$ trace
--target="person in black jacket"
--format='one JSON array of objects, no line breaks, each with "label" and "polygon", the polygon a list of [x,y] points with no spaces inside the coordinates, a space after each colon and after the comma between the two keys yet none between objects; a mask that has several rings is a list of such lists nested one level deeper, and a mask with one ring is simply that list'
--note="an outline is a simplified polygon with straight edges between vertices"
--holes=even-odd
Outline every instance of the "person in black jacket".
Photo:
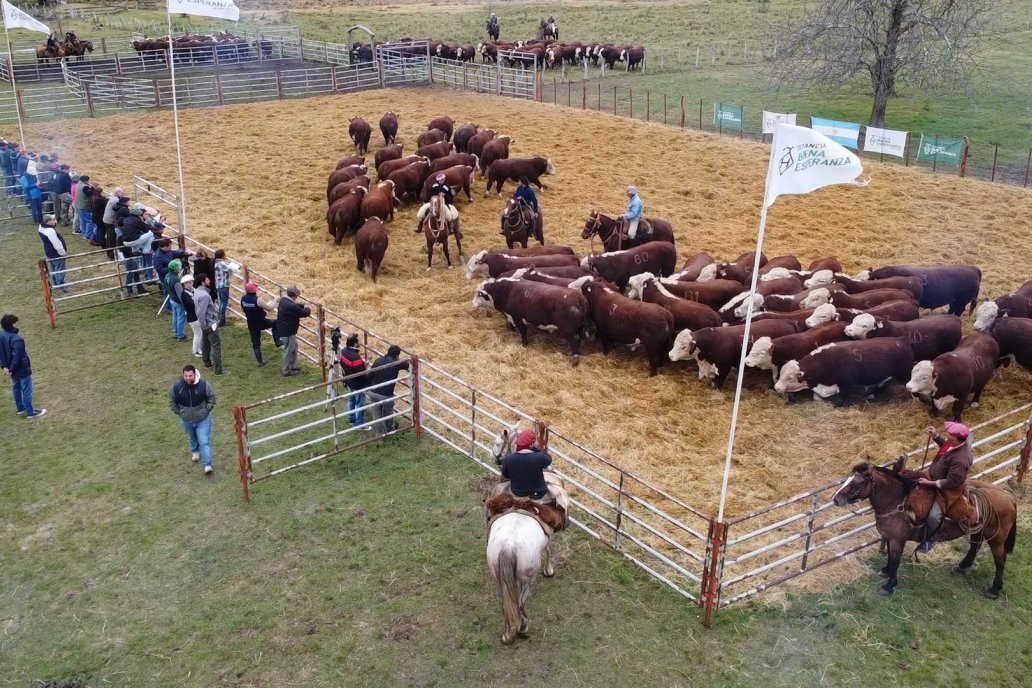
[{"label": "person in black jacket", "polygon": [[33,388],[31,362],[27,352],[24,340],[19,334],[19,330],[16,326],[19,319],[15,314],[4,314],[0,320],[0,366],[3,370],[4,375],[11,378],[12,388],[17,414],[33,418],[45,415],[47,410],[33,408]]},{"label": "person in black jacket", "polygon": [[215,392],[211,385],[201,378],[194,365],[185,365],[182,372],[182,378],[174,383],[170,388],[168,395],[170,410],[179,417],[190,442],[192,460],[201,462],[205,474],[211,475],[213,471],[212,462],[212,452],[210,440],[212,424],[211,414],[216,404]]},{"label": "person in black jacket", "polygon": [[513,495],[545,503],[554,501],[544,478],[544,470],[552,464],[551,456],[533,447],[535,439],[533,431],[525,428],[517,437],[515,445],[517,450],[503,458],[501,465],[501,476],[510,480],[510,490]]},{"label": "person in black jacket", "polygon": [[261,336],[263,330],[272,329],[275,345],[281,347],[281,342],[275,330],[276,322],[268,318],[267,311],[274,310],[274,305],[266,303],[258,297],[258,284],[248,281],[245,285],[245,295],[239,300],[246,320],[253,349],[258,367],[263,367],[266,363],[263,357],[261,347]]},{"label": "person in black jacket", "polygon": [[137,241],[152,229],[142,220],[143,208],[135,205],[130,211],[130,215],[123,221],[121,229],[120,251],[125,260],[124,267],[126,275],[125,285],[127,296],[132,296],[132,290],[134,283],[138,294],[143,295],[149,293],[143,286],[143,268],[140,262],[140,254],[127,245]]},{"label": "person in black jacket", "polygon": [[280,298],[277,310],[276,326],[274,330],[275,335],[283,340],[284,349],[282,371],[283,376],[297,375],[300,371],[297,367],[297,335],[300,325],[300,318],[311,316],[311,308],[296,303],[296,299],[300,296],[300,290],[293,286],[287,289],[286,296]]},{"label": "person in black jacket", "polygon": [[353,427],[365,423],[364,410],[357,410],[365,406],[365,398],[364,391],[368,385],[368,376],[366,372],[366,364],[358,349],[359,338],[357,334],[349,334],[346,341],[346,345],[340,355],[340,363],[344,377],[344,382],[349,390],[348,399],[349,420]]},{"label": "person in black jacket", "polygon": [[394,418],[386,418],[394,414],[396,378],[400,371],[409,369],[409,361],[399,361],[401,350],[397,345],[391,345],[388,349],[386,355],[376,359],[369,369],[369,384],[366,393],[372,406],[373,427],[377,437],[381,437],[398,429]]},{"label": "person in black jacket", "polygon": [[59,170],[54,175],[52,183],[52,192],[56,195],[56,200],[54,208],[57,215],[58,219],[63,226],[67,226],[71,223],[69,216],[72,204],[71,201],[71,184],[70,167],[66,164],[62,164]]}]

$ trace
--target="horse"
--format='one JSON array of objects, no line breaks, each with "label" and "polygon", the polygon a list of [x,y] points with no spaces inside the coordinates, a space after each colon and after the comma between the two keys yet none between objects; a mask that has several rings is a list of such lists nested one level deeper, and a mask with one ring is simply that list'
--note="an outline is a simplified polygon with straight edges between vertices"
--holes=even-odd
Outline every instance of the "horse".
[{"label": "horse", "polygon": [[[430,207],[423,219],[421,227],[425,236],[427,244],[428,265],[427,270],[431,270],[435,243],[441,245],[449,270],[453,267],[451,263],[448,243],[449,229],[451,222],[447,217],[447,205],[442,194],[437,194],[430,199]],[[461,245],[461,241],[456,233],[455,239],[460,258],[464,258]]]},{"label": "horse", "polygon": [[87,51],[92,53],[94,49],[94,44],[90,41],[82,41],[78,40],[70,41],[66,41],[60,44],[63,51],[66,56],[76,56],[80,62]]},{"label": "horse", "polygon": [[541,245],[545,244],[542,227],[542,220],[540,211],[536,220],[531,215],[531,209],[522,200],[510,199],[501,215],[501,230],[508,248],[512,249],[517,242],[524,248],[528,248],[528,238],[531,232]]},{"label": "horse", "polygon": [[[504,623],[501,639],[503,644],[511,644],[517,636],[527,637],[529,631],[529,621],[526,614],[526,605],[540,570],[547,578],[555,575],[550,553],[551,527],[546,527],[543,522],[524,509],[514,508],[497,515],[490,523],[486,555],[489,572],[496,583],[501,598]],[[518,428],[514,426],[503,430],[495,442],[494,455],[496,463],[512,451]],[[547,470],[544,477],[564,514],[568,512],[569,502],[561,477]]]},{"label": "horse", "polygon": [[59,59],[65,57],[65,52],[52,35],[47,37],[47,44],[36,48],[37,61],[46,62],[50,59]]},{"label": "horse", "polygon": [[637,236],[633,239],[621,239],[621,221],[607,216],[596,210],[592,210],[586,222],[581,238],[587,240],[597,233],[602,243],[606,252],[625,250],[652,241],[662,241],[674,243],[673,229],[668,221],[658,218],[644,218],[640,224]]},{"label": "horse", "polygon": [[[867,460],[854,466],[851,474],[833,496],[833,502],[838,506],[844,506],[868,498],[875,513],[877,530],[888,547],[887,565],[878,572],[887,579],[879,589],[879,594],[887,596],[892,594],[897,583],[897,571],[906,541],[921,542],[926,538],[926,526],[922,523],[914,524],[907,513],[906,502],[909,494],[918,486],[916,472],[902,471],[905,456],[897,460],[891,469],[873,465]],[[1014,498],[993,483],[977,480],[968,480],[981,511],[980,523],[968,534],[959,524],[949,519],[944,519],[935,540],[950,540],[969,534],[970,546],[968,553],[954,568],[955,573],[968,573],[983,541],[988,542],[995,564],[995,575],[992,585],[983,592],[987,598],[997,599],[1003,586],[1003,574],[1007,554],[1014,549],[1017,527],[1017,508]]]},{"label": "horse", "polygon": [[538,34],[540,40],[550,39],[558,41],[559,37],[559,31],[557,25],[554,21],[549,22],[545,20],[541,20],[539,24],[539,30]]}]

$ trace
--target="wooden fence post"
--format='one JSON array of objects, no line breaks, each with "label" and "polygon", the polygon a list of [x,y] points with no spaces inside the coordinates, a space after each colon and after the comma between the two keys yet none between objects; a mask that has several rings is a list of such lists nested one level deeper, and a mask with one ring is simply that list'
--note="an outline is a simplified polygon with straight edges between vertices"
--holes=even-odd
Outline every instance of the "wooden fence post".
[{"label": "wooden fence post", "polygon": [[684,130],[685,126],[686,114],[684,104],[684,97],[683,94],[680,98],[680,112],[681,116],[680,121],[680,128]]},{"label": "wooden fence post", "polygon": [[663,99],[664,114],[664,118],[663,120],[664,124],[667,124],[667,96],[664,92]]},{"label": "wooden fence post", "polygon": [[245,424],[245,410],[241,407],[233,407],[234,427],[238,445],[238,461],[239,475],[245,503],[249,503],[249,474],[248,464],[246,456],[244,436],[243,432]]},{"label": "wooden fence post", "polygon": [[122,73],[121,64],[119,56],[117,51],[114,56],[115,59],[116,75],[121,75]]},{"label": "wooden fence post", "polygon": [[649,122],[650,120],[650,90],[647,90],[646,95],[646,121]]},{"label": "wooden fence post", "polygon": [[102,37],[100,40],[100,42],[102,54],[107,55],[107,52],[106,39]]},{"label": "wooden fence post", "polygon": [[38,263],[39,272],[43,289],[45,305],[49,321],[52,328],[56,328],[56,323],[55,312],[49,278],[49,268],[48,263],[45,259],[41,259]]},{"label": "wooden fence post", "polygon": [[[336,93],[338,88],[337,73],[337,65],[333,65],[331,68],[331,92]],[[281,90],[279,78],[279,72],[277,69],[277,84],[281,94]],[[282,95],[279,96],[282,98]]]},{"label": "wooden fence post", "polygon": [[21,118],[23,121],[27,119],[22,99],[22,95],[20,90],[15,89],[16,101],[16,106]]},{"label": "wooden fence post", "polygon": [[629,112],[628,117],[633,119],[633,89],[629,87]]},{"label": "wooden fence post", "polygon": [[[601,110],[601,82],[599,82],[597,86],[597,111],[600,112]],[[1029,151],[1032,153],[1032,150]]]},{"label": "wooden fence post", "polygon": [[83,84],[85,92],[87,104],[88,109],[90,117],[95,117],[94,109],[94,105],[93,101],[91,88],[90,84],[87,82]]},{"label": "wooden fence post", "polygon": [[616,115],[617,113],[617,86],[614,85],[613,90],[613,114]]},{"label": "wooden fence post", "polygon": [[699,131],[703,130],[703,99],[700,98],[699,105],[699,115],[698,119]]},{"label": "wooden fence post", "polygon": [[717,601],[719,586],[719,562],[723,555],[723,549],[726,539],[726,527],[724,523],[713,521],[710,526],[707,549],[707,559],[704,565],[701,595],[701,600],[704,610],[703,626],[710,629]]},{"label": "wooden fence post", "polygon": [[994,154],[991,173],[991,177],[990,181],[995,181],[995,175],[998,157],[999,143],[994,143]]},{"label": "wooden fence post", "polygon": [[587,86],[585,81],[582,85],[582,110],[586,110],[586,102]]},{"label": "wooden fence post", "polygon": [[276,84],[278,96],[278,98],[282,100],[284,96],[281,71],[278,67],[275,71]]},{"label": "wooden fence post", "polygon": [[298,44],[299,46],[299,59],[303,62],[305,58],[304,57],[304,53],[303,38],[299,38]]},{"label": "wooden fence post", "polygon": [[1032,148],[1030,148],[1026,164],[1026,171],[1024,179],[1023,187],[1027,187],[1029,183],[1030,173],[1030,169],[1032,169]]},{"label": "wooden fence post", "polygon": [[225,105],[224,96],[221,81],[221,75],[217,72],[214,74],[216,87],[218,101],[219,105]]},{"label": "wooden fence post", "polygon": [[326,337],[326,327],[325,310],[323,304],[317,305],[317,331],[319,339],[318,342],[318,353],[320,360],[320,369],[323,383],[328,381],[328,368],[326,358],[326,349],[325,345]]},{"label": "wooden fence post", "polygon": [[158,84],[157,79],[153,79],[152,84],[154,99],[156,108],[160,109],[162,106],[160,91]]},{"label": "wooden fence post", "polygon": [[1020,453],[1020,461],[1016,479],[1019,483],[1022,481],[1027,471],[1030,457],[1032,454],[1032,420],[1026,426],[1024,444]]},{"label": "wooden fence post", "polygon": [[571,107],[572,91],[572,81],[567,81],[567,87],[568,85],[567,92],[568,90],[567,97],[567,107]]},{"label": "wooden fence post", "polygon": [[965,136],[963,139],[963,147],[962,156],[959,168],[959,175],[962,179],[966,174],[966,168],[969,152],[969,139]]},{"label": "wooden fence post", "polygon": [[410,374],[412,379],[411,396],[411,407],[413,423],[417,444],[422,440],[422,428],[421,409],[420,360],[418,356],[413,356],[410,361]]}]

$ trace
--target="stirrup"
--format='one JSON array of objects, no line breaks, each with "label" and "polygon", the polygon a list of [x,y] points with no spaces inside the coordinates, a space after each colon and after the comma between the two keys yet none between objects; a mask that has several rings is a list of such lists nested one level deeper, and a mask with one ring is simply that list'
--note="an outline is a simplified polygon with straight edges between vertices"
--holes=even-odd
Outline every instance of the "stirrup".
[{"label": "stirrup", "polygon": [[935,544],[934,540],[926,539],[919,544],[915,551],[922,553],[927,553],[931,551]]}]

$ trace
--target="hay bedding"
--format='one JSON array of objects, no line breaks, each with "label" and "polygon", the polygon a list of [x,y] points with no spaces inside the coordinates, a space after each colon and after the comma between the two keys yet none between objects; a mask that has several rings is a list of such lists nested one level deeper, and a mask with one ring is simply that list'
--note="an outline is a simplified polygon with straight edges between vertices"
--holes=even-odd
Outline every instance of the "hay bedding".
[{"label": "hay bedding", "polygon": [[[382,143],[375,123],[388,108],[400,115],[399,139],[409,153],[428,119],[442,113],[514,136],[513,155],[543,155],[552,158],[559,176],[543,178],[551,188],[542,195],[547,240],[589,250],[579,235],[590,209],[622,210],[625,185],[640,187],[648,213],[672,221],[681,258],[701,250],[729,259],[753,247],[769,148],[760,144],[533,103],[449,91],[396,89],[342,96],[183,111],[181,118],[191,234],[278,279],[301,284],[308,294],[412,348],[477,385],[508,400],[699,507],[712,508],[717,501],[735,380],[716,392],[697,379],[694,365],[667,365],[650,381],[644,356],[622,350],[606,358],[589,343],[579,369],[570,367],[566,345],[558,337],[534,333],[526,350],[498,313],[469,312],[474,286],[459,269],[445,270],[441,258],[426,272],[423,237],[412,233],[416,206],[408,204],[389,227],[391,241],[378,285],[356,272],[351,241],[335,249],[325,225],[325,180],[338,158],[351,152],[347,132],[348,117],[361,114],[374,126],[373,150]],[[1020,189],[967,181],[868,162],[872,183],[867,189],[837,188],[779,200],[769,216],[766,255],[794,253],[803,261],[835,254],[849,271],[882,264],[972,262],[984,268],[983,296],[999,295],[1032,276],[1032,195]],[[904,395],[843,409],[807,402],[790,405],[769,390],[768,372],[748,375],[739,425],[729,509],[732,515],[841,476],[863,451],[882,459],[919,444],[929,420],[924,408]],[[55,150],[111,187],[137,174],[177,189],[171,114],[148,113],[27,127],[33,148]],[[472,206],[459,199],[467,253],[503,245],[498,231],[503,199],[482,199],[483,181],[478,180]],[[965,420],[976,423],[1028,399],[1029,374],[1012,366],[987,389],[981,408],[967,413]]]}]

